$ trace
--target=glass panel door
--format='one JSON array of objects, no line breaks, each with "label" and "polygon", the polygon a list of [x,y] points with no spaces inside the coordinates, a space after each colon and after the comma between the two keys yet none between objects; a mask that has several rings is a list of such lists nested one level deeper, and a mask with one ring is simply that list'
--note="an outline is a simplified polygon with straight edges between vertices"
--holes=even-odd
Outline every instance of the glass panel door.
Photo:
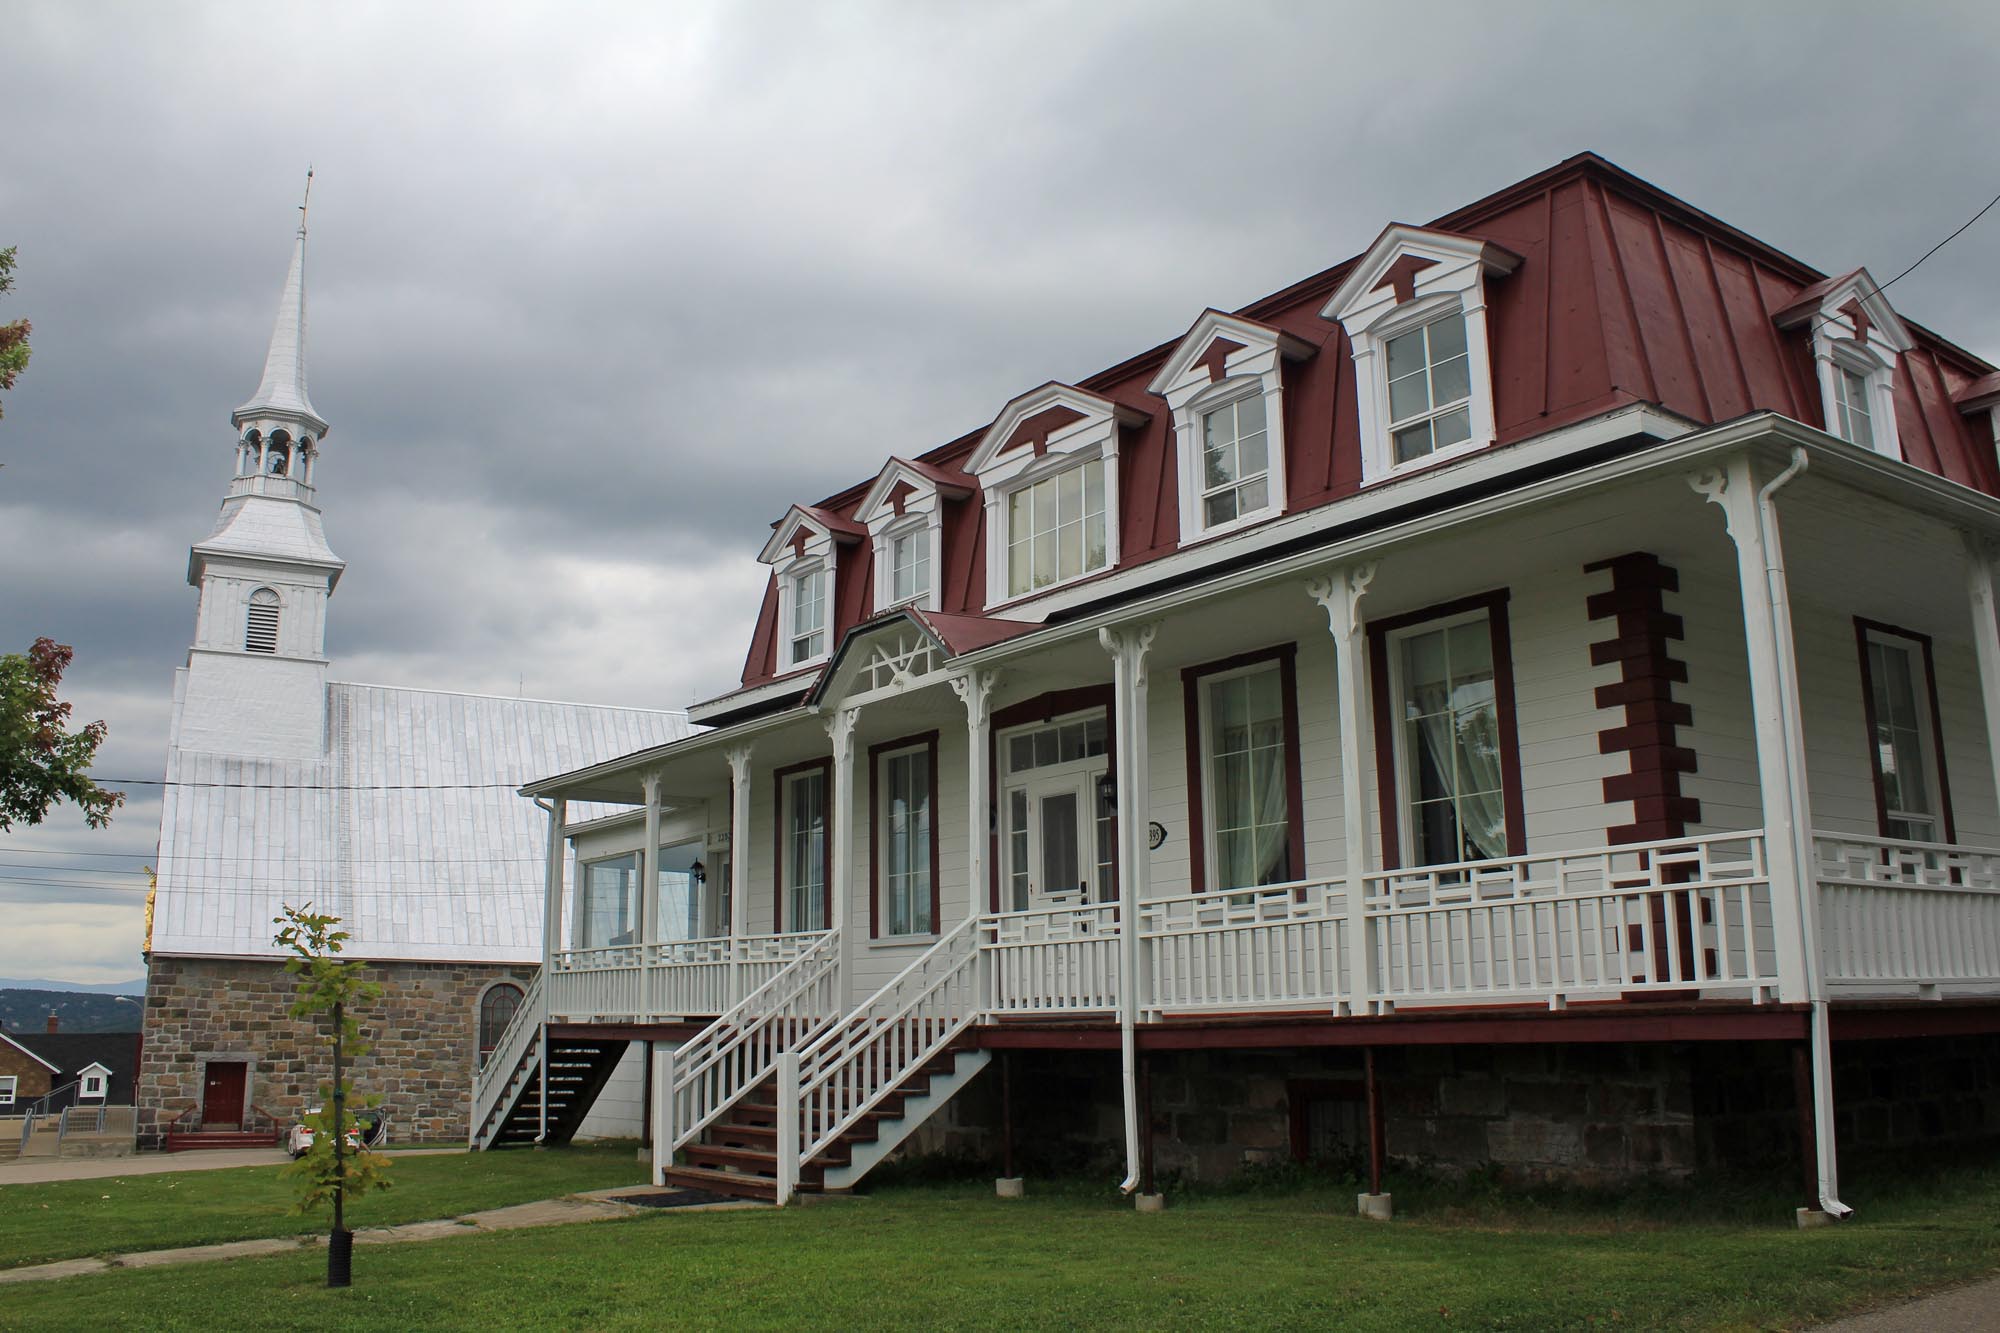
[{"label": "glass panel door", "polygon": [[1010,788],[1003,802],[1007,817],[1003,847],[1004,906],[1008,910],[1026,910],[1056,905],[1099,901],[1094,885],[1098,875],[1097,820],[1091,817],[1092,779],[1087,775],[1074,774],[1035,779]]}]

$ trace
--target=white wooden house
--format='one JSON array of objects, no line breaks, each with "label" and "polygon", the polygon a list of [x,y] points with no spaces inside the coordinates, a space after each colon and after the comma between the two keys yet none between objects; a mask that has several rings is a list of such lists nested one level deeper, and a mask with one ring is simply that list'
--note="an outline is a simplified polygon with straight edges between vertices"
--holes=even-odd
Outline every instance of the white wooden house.
[{"label": "white wooden house", "polygon": [[[2000,636],[1994,601],[2000,378],[1989,364],[1902,318],[1864,269],[1832,279],[1588,154],[1422,227],[1391,225],[1360,255],[1088,379],[1024,392],[981,433],[887,462],[876,477],[783,516],[761,553],[773,575],[739,690],[694,708],[700,735],[529,785],[563,832],[568,802],[627,802],[640,814],[568,827],[577,889],[566,901],[564,853],[551,855],[544,969],[475,1091],[474,1144],[534,1134],[540,1097],[597,1046],[649,1043],[659,1178],[766,1198],[851,1186],[1003,1052],[1070,1051],[1112,1070],[1127,1190],[1142,1187],[1162,1120],[1146,1075],[1190,1051],[1353,1060],[1372,1158],[1397,1149],[1375,1062],[1421,1046],[1470,1062],[1510,1050],[1747,1051],[1799,1076],[1809,1206],[1840,1216],[1835,1147],[1842,1043],[1985,1041],[2000,1028]],[[1473,1156],[1563,1166],[1521,1146],[1524,1115],[1588,1160],[1593,1127],[1498,1102]],[[1593,1091],[1570,1118],[1627,1128]],[[1680,1149],[1623,1166],[1686,1166]],[[1693,1113],[1650,1104],[1683,1132]]]}]

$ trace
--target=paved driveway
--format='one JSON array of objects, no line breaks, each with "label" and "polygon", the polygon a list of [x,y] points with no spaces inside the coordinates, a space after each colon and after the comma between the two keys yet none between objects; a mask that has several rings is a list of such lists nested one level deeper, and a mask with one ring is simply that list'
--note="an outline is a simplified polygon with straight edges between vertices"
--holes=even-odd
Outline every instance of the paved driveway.
[{"label": "paved driveway", "polygon": [[1822,1325],[1814,1333],[1988,1333],[2000,1327],[2000,1279],[1991,1279],[1918,1300]]}]

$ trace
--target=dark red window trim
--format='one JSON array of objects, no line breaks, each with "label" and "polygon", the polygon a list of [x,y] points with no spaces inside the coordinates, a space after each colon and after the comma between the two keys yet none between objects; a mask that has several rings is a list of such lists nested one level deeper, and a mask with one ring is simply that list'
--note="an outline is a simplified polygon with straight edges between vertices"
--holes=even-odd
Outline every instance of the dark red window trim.
[{"label": "dark red window trim", "polygon": [[941,933],[939,862],[939,733],[936,729],[869,746],[868,754],[869,774],[869,918],[871,939],[922,939],[925,935],[885,936],[881,933],[880,866],[880,837],[879,776],[881,759],[889,754],[921,748],[927,749],[930,823],[929,849],[931,934]]},{"label": "dark red window trim", "polygon": [[1869,632],[1903,639],[1920,647],[1925,676],[1940,819],[1945,843],[1957,841],[1944,750],[1944,733],[1935,673],[1932,639],[1929,635],[1857,616],[1854,621],[1859,662],[1868,755],[1878,823],[1878,836],[1889,837],[1886,797],[1876,740],[1877,722],[1867,648]]},{"label": "dark red window trim", "polygon": [[[1106,715],[1107,729],[1115,728],[1115,687],[1109,683],[1051,691],[991,712],[988,727],[988,809],[987,814],[989,911],[1001,911],[1000,819],[998,813],[1001,795],[998,735],[1003,731],[1028,724],[1051,722],[1058,718],[1101,708]],[[1107,775],[1116,780],[1116,745],[1107,743]],[[1114,881],[1118,873],[1115,815],[1111,859]]]},{"label": "dark red window trim", "polygon": [[1182,669],[1186,737],[1191,890],[1198,894],[1206,891],[1206,820],[1201,735],[1201,680],[1207,676],[1276,661],[1280,671],[1282,717],[1286,743],[1286,779],[1288,810],[1288,853],[1293,880],[1307,876],[1304,848],[1302,778],[1296,680],[1297,643],[1286,643]]},{"label": "dark red window trim", "polygon": [[1369,622],[1370,665],[1383,869],[1396,869],[1401,867],[1400,824],[1401,793],[1395,757],[1396,736],[1390,688],[1389,635],[1414,625],[1483,610],[1488,616],[1502,764],[1503,800],[1508,856],[1526,855],[1527,844],[1508,612],[1509,590],[1504,588]]},{"label": "dark red window trim", "polygon": [[775,799],[774,803],[773,866],[774,903],[773,933],[787,933],[784,913],[787,815],[785,794],[789,778],[817,769],[823,773],[822,819],[826,834],[823,846],[823,915],[829,929],[838,926],[833,917],[831,870],[835,853],[836,834],[831,817],[833,777],[833,759],[829,756],[774,769]]}]

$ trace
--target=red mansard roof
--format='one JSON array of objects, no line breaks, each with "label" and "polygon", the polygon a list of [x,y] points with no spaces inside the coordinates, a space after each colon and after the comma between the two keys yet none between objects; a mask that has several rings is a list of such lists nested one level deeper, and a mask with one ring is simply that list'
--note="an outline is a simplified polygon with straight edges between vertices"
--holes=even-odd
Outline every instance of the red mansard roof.
[{"label": "red mansard roof", "polygon": [[[1779,328],[1779,314],[1840,283],[1588,152],[1438,219],[1429,227],[1483,240],[1521,258],[1514,273],[1489,280],[1487,297],[1497,443],[1502,447],[1630,405],[1648,402],[1705,425],[1768,409],[1823,427],[1807,327]],[[1344,331],[1317,313],[1359,259],[1359,255],[1234,312],[1310,344],[1319,354],[1283,366],[1288,512],[1328,505],[1359,490],[1361,470],[1353,363]],[[1961,413],[1996,375],[1993,367],[1907,320],[1916,347],[1899,359],[1894,384],[1899,436],[1910,463],[1987,494],[2000,494],[2000,474],[1990,436]],[[1119,435],[1120,529],[1115,570],[1143,564],[1177,550],[1179,516],[1171,416],[1146,387],[1178,343],[1170,341],[1077,383],[1077,388],[1153,414]],[[939,571],[942,618],[984,620],[984,510],[977,492],[944,504],[944,561]],[[872,552],[866,544],[846,549],[837,571],[836,634],[871,617],[873,589]],[[746,688],[776,679],[775,593],[768,588],[742,678]],[[908,461],[957,473],[989,427],[984,426]],[[849,523],[873,477],[812,507]]]}]

